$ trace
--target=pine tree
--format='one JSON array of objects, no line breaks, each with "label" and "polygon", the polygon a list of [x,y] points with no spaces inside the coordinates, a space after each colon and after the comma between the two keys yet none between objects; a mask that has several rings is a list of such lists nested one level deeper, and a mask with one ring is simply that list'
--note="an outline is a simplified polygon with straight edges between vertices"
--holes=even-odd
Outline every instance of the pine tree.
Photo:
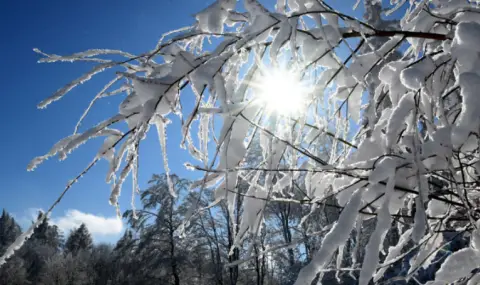
[{"label": "pine tree", "polygon": [[95,285],[107,285],[109,281],[113,279],[115,275],[114,271],[113,260],[113,247],[109,244],[100,244],[93,246],[91,253],[88,260],[89,268],[91,274],[94,278]]},{"label": "pine tree", "polygon": [[21,255],[25,262],[25,267],[28,275],[28,279],[34,284],[36,284],[40,281],[41,273],[47,264],[47,261],[59,253],[63,244],[63,237],[57,226],[50,224],[49,220],[47,217],[35,230],[31,238],[27,241],[26,245],[22,250]]},{"label": "pine tree", "polygon": [[86,225],[82,223],[79,228],[72,230],[65,244],[65,251],[74,255],[81,251],[86,250],[91,250],[93,246],[93,241],[91,236]]},{"label": "pine tree", "polygon": [[[33,235],[32,234],[32,239],[39,243],[50,247],[58,251],[60,250],[63,244],[63,236],[60,231],[58,227],[49,223],[49,219],[47,218],[36,228]],[[41,213],[40,212],[38,216],[39,218]]]},{"label": "pine tree", "polygon": [[[8,264],[0,268],[0,284],[21,285],[27,283],[27,278],[25,269],[23,266],[24,262],[19,256],[15,256],[11,258]],[[9,244],[13,242],[21,233],[21,229],[12,216],[3,209],[2,214],[0,218],[0,254],[3,254]]]},{"label": "pine tree", "polygon": [[3,209],[2,214],[0,218],[0,253],[1,255],[6,248],[6,247],[12,243],[15,239],[15,238],[21,234],[21,229],[20,227],[15,221],[12,216],[8,214],[5,209]]},{"label": "pine tree", "polygon": [[77,256],[73,256],[70,254],[62,255],[64,254],[56,254],[46,262],[46,266],[42,270],[38,283],[36,282],[33,284],[50,285],[82,285],[93,284],[94,276],[89,272],[88,256],[81,255]]}]

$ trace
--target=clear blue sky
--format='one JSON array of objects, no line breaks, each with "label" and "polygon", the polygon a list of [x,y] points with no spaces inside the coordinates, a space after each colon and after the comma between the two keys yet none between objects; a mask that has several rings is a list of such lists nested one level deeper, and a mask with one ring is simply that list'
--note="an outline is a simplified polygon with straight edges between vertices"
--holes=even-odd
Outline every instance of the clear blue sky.
[{"label": "clear blue sky", "polygon": [[[26,167],[31,159],[48,151],[53,144],[73,131],[73,127],[90,100],[111,77],[111,73],[101,75],[86,84],[76,88],[63,99],[42,110],[36,108],[36,104],[64,85],[89,70],[92,65],[76,63],[37,64],[39,56],[31,50],[36,47],[48,53],[69,54],[92,48],[104,48],[119,49],[134,53],[141,53],[155,46],[157,39],[165,32],[194,22],[192,15],[208,5],[212,0],[143,0],[137,1],[115,0],[86,0],[76,1],[54,0],[43,1],[29,0],[1,0],[0,5],[0,79],[2,106],[0,117],[2,124],[0,146],[3,161],[0,165],[0,208],[5,208],[25,223],[26,210],[33,208],[48,208],[63,189],[67,181],[75,176],[95,155],[103,139],[83,145],[63,162],[53,159],[46,162],[33,172],[27,172]],[[53,217],[60,218],[69,208],[99,216],[114,216],[114,209],[108,204],[109,186],[104,182],[107,164],[103,161],[74,186],[54,212]],[[143,143],[142,149],[140,178],[141,186],[145,186],[152,173],[161,173],[163,169],[160,150],[155,132],[150,132],[150,138]],[[168,134],[168,144],[171,168],[173,172],[192,178],[199,175],[184,170],[183,162],[189,161],[188,155],[178,147],[180,137],[173,125]],[[92,125],[117,111],[118,101],[104,100],[87,119],[84,126]],[[120,201],[123,211],[129,206],[131,184],[126,183]]]}]

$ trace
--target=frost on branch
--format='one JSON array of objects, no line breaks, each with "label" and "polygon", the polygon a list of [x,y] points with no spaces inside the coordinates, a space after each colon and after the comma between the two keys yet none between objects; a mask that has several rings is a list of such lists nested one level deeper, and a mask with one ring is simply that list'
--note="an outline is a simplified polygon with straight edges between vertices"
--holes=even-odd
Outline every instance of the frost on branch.
[{"label": "frost on branch", "polygon": [[[165,34],[152,51],[137,55],[114,50],[90,50],[66,56],[48,54],[35,50],[45,57],[40,62],[86,61],[98,64],[91,71],[63,87],[38,106],[45,107],[101,71],[114,70],[114,80],[107,83],[94,100],[106,100],[111,96],[123,96],[117,113],[85,131],[75,127],[73,134],[58,142],[48,153],[33,160],[27,168],[32,170],[49,157],[58,155],[61,160],[82,144],[99,136],[106,136],[103,146],[86,169],[67,185],[66,191],[100,159],[106,159],[110,165],[106,180],[112,184],[111,204],[117,207],[123,182],[131,173],[134,177],[133,193],[137,191],[138,151],[153,124],[157,131],[166,172],[174,160],[167,160],[166,135],[181,134],[183,144],[193,159],[186,164],[190,169],[204,172],[204,176],[190,186],[197,194],[213,189],[211,204],[203,208],[196,204],[185,217],[183,232],[193,216],[224,201],[230,217],[242,212],[231,250],[249,248],[243,256],[245,263],[249,260],[262,232],[268,231],[268,223],[264,223],[267,207],[273,203],[293,203],[304,209],[300,225],[307,227],[315,213],[332,207],[342,212],[325,227],[319,250],[306,260],[308,264],[300,272],[296,284],[308,284],[322,277],[324,271],[335,270],[337,277],[346,270],[361,284],[382,283],[389,278],[389,269],[401,268],[403,259],[408,258],[407,266],[397,278],[412,280],[424,269],[434,268],[432,263],[442,263],[435,275],[437,284],[468,280],[478,269],[480,202],[479,180],[480,76],[480,10],[473,1],[393,1],[387,6],[385,1],[364,0],[365,21],[349,16],[350,9],[336,11],[323,1],[301,0],[278,0],[275,9],[255,0],[241,1],[245,9],[239,9],[237,1],[218,0],[195,15],[196,22],[191,26]],[[308,87],[285,95],[261,79],[284,69],[295,71],[300,84]],[[303,109],[296,113],[281,113],[273,106],[286,97],[287,105],[301,97]],[[194,110],[182,109],[181,100],[190,89],[194,97]],[[180,116],[182,123],[181,129],[168,131],[167,122],[171,116]],[[448,251],[453,238],[467,240],[468,247]],[[262,100],[262,93],[275,90],[271,100]],[[125,59],[117,61],[110,59],[111,54]],[[352,255],[348,260],[342,260],[345,251]],[[94,107],[92,102],[79,121]],[[402,17],[394,16],[396,11],[406,11]],[[347,245],[353,243],[356,250],[348,251]],[[394,17],[386,21],[383,11]],[[249,187],[240,187],[240,180]]]},{"label": "frost on branch", "polygon": [[37,227],[41,225],[48,213],[48,211],[46,214],[42,213],[41,214],[37,219],[26,231],[16,238],[14,242],[10,245],[8,247],[5,252],[0,258],[0,266],[1,266],[7,262],[7,259],[11,257],[15,252],[16,251],[21,248],[28,239],[33,235],[34,231]]}]

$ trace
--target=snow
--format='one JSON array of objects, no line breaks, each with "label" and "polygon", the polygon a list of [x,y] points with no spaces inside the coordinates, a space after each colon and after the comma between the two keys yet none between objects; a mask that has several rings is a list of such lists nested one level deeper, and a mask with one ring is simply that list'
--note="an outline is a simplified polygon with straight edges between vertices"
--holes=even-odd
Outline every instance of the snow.
[{"label": "snow", "polygon": [[430,265],[435,257],[435,252],[439,251],[443,242],[443,237],[441,233],[435,233],[429,234],[424,236],[418,243],[422,245],[418,253],[414,258],[410,260],[410,268],[407,274],[412,274],[418,270],[421,267],[425,268]]},{"label": "snow", "polygon": [[416,210],[414,218],[414,225],[412,235],[412,240],[416,242],[419,242],[420,240],[424,235],[427,227],[426,222],[426,216],[424,206],[422,202],[424,200],[420,198],[421,193],[416,200]]},{"label": "snow", "polygon": [[459,75],[458,81],[461,88],[461,95],[463,99],[462,104],[462,110],[452,133],[452,139],[454,146],[458,147],[464,142],[466,141],[471,132],[478,133],[478,127],[480,124],[480,115],[477,109],[480,104],[480,96],[478,96],[478,90],[480,90],[480,76],[471,72],[466,72]]},{"label": "snow", "polygon": [[478,273],[474,275],[467,283],[467,285],[476,285],[480,284],[480,273],[479,275]]},{"label": "snow", "polygon": [[472,231],[471,241],[472,249],[473,247],[476,251],[480,251],[480,229],[478,227],[479,221],[477,221],[477,229]]},{"label": "snow", "polygon": [[400,74],[403,70],[408,64],[408,61],[395,61],[387,64],[381,69],[379,74],[379,78],[382,82],[388,86],[389,96],[393,106],[397,105],[402,95],[406,93],[407,90],[403,84],[400,79]]},{"label": "snow", "polygon": [[381,167],[385,167],[389,171],[387,184],[385,192],[385,196],[383,204],[378,213],[376,226],[374,232],[373,232],[365,249],[365,255],[360,273],[359,281],[359,285],[367,285],[372,277],[379,262],[379,252],[386,234],[391,224],[391,217],[389,209],[390,198],[395,186],[395,163],[390,161],[382,163]]},{"label": "snow", "polygon": [[350,200],[342,212],[338,220],[332,228],[326,235],[318,252],[315,253],[310,263],[301,270],[295,283],[295,285],[306,285],[311,283],[319,269],[323,268],[330,260],[336,249],[346,241],[355,223],[358,211],[361,205],[362,189],[358,189],[353,194]]},{"label": "snow", "polygon": [[[385,258],[383,264],[388,264],[396,259],[402,253],[402,249],[406,246],[407,242],[410,240],[410,236],[412,232],[412,229],[407,229],[400,237],[398,243],[394,246],[390,246],[388,250],[388,253]],[[374,275],[373,278],[374,282],[376,282],[381,278],[382,278],[384,274],[388,268],[387,266],[381,266]]]},{"label": "snow", "polygon": [[400,131],[402,131],[404,125],[407,117],[415,106],[414,97],[413,93],[409,92],[403,96],[400,100],[398,104],[393,111],[388,121],[386,128],[386,145],[391,148],[397,142]]},{"label": "snow", "polygon": [[447,204],[441,201],[435,200],[430,200],[427,207],[427,214],[432,217],[439,217],[445,215],[448,209]]},{"label": "snow", "polygon": [[362,82],[365,77],[378,62],[382,60],[384,56],[388,54],[394,47],[398,45],[401,40],[400,37],[395,36],[389,40],[378,49],[373,52],[366,53],[355,57],[355,58],[349,68],[352,75],[358,82]]},{"label": "snow", "polygon": [[277,60],[277,56],[281,48],[289,41],[292,34],[293,27],[291,25],[287,18],[286,18],[281,20],[283,21],[279,25],[278,23],[279,28],[280,28],[275,37],[270,48],[270,55],[272,62],[276,62]]},{"label": "snow", "polygon": [[37,157],[32,160],[27,167],[27,171],[32,171],[40,164],[47,159],[55,155],[64,149],[68,143],[79,136],[79,134],[69,136],[63,139],[56,143],[46,155],[40,156]]},{"label": "snow", "polygon": [[[413,31],[422,31],[426,32],[431,30],[437,20],[437,18],[429,15],[428,12],[423,9],[423,5],[418,4],[409,12],[411,13],[405,15],[401,22],[401,26],[402,30]],[[422,48],[425,43],[425,39],[412,37],[407,39],[411,45],[416,56],[418,56],[422,50]]]},{"label": "snow", "polygon": [[392,176],[395,172],[396,162],[395,158],[389,157],[385,157],[381,159],[380,159],[376,165],[373,171],[370,173],[369,178],[369,183],[372,184],[376,184]]},{"label": "snow", "polygon": [[420,69],[416,68],[409,68],[402,70],[400,77],[402,84],[406,87],[410,89],[415,90],[422,88],[423,86],[426,75]]},{"label": "snow", "polygon": [[47,56],[39,60],[40,63],[50,63],[60,61],[66,61],[70,62],[78,60],[84,60],[95,56],[102,55],[120,55],[129,58],[133,58],[134,55],[120,50],[104,49],[90,49],[85,51],[72,54],[67,56],[63,56],[47,54],[43,52],[38,48],[34,48],[33,51],[42,55]]},{"label": "snow", "polygon": [[103,64],[98,65],[92,69],[92,70],[58,90],[52,95],[38,104],[38,108],[44,109],[50,104],[60,99],[67,93],[77,86],[84,83],[89,80],[95,75],[102,72],[106,69],[113,67],[112,63],[108,62]]},{"label": "snow", "polygon": [[458,279],[468,275],[472,270],[478,268],[480,265],[480,256],[479,252],[474,250],[470,248],[464,248],[448,256],[440,268],[435,275],[435,281],[443,281],[449,283],[456,281]]},{"label": "snow", "polygon": [[106,182],[108,183],[115,180],[115,174],[118,170],[120,166],[120,163],[128,149],[126,148],[130,145],[126,142],[124,142],[121,146],[119,150],[110,161],[110,164],[108,172],[107,171]]},{"label": "snow", "polygon": [[127,163],[127,164],[121,172],[117,180],[112,184],[112,188],[109,200],[110,205],[118,207],[118,199],[121,193],[122,186],[129,173],[133,166],[132,163]]},{"label": "snow", "polygon": [[472,22],[460,22],[457,26],[455,32],[455,39],[459,45],[467,47],[471,49],[479,51],[480,49],[480,23]]},{"label": "snow", "polygon": [[475,22],[480,24],[480,17],[478,13],[474,11],[462,11],[464,12],[457,13],[453,19],[455,21],[462,24],[468,22]]},{"label": "snow", "polygon": [[249,209],[242,217],[238,232],[235,238],[233,246],[231,250],[233,250],[233,247],[239,247],[242,241],[247,237],[247,233],[250,233],[256,235],[260,226],[261,226],[263,217],[263,213],[266,202],[267,194],[268,194],[262,187],[258,187],[257,183],[258,179],[258,174],[254,179],[245,195],[243,204],[244,208]]},{"label": "snow", "polygon": [[357,85],[354,89],[350,95],[348,99],[348,103],[349,113],[354,122],[358,123],[360,119],[360,113],[361,109],[362,97],[364,90],[359,86],[361,85]]},{"label": "snow", "polygon": [[167,178],[167,182],[170,194],[174,197],[177,197],[174,188],[170,175],[170,169],[168,163],[166,144],[166,127],[167,123],[163,121],[163,119],[162,118],[157,116],[154,120],[154,123],[156,127],[159,139],[160,146],[162,151],[162,155],[164,164],[164,168]]},{"label": "snow", "polygon": [[197,20],[199,29],[203,31],[214,33],[223,33],[223,25],[228,16],[230,10],[232,10],[235,6],[235,0],[217,0],[207,8],[200,12],[195,15]]},{"label": "snow", "polygon": [[104,156],[108,157],[109,162],[112,158],[113,160],[114,151],[114,147],[122,137],[123,133],[119,131],[115,134],[112,134],[105,139],[103,144],[99,150],[97,154],[97,156]]},{"label": "snow", "polygon": [[33,234],[35,229],[43,223],[44,219],[48,216],[49,212],[45,213],[42,213],[42,214],[28,229],[15,239],[15,241],[7,247],[5,253],[4,252],[2,256],[0,256],[0,267],[7,262],[7,261],[10,257],[14,255],[15,251],[19,250],[23,245]]}]

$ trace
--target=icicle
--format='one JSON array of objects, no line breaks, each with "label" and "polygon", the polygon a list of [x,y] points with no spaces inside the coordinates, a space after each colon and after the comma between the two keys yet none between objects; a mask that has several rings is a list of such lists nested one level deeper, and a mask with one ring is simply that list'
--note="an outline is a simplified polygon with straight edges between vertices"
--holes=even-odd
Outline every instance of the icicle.
[{"label": "icicle", "polygon": [[355,243],[354,247],[352,251],[352,267],[355,267],[357,263],[357,259],[362,231],[362,227],[363,219],[362,215],[359,215],[356,220],[355,229]]},{"label": "icicle", "polygon": [[306,192],[308,197],[311,197],[313,193],[312,192],[312,180],[313,172],[309,170],[305,176],[305,184]]},{"label": "icicle", "polygon": [[336,264],[337,271],[336,272],[335,277],[337,281],[337,282],[341,283],[340,274],[342,266],[345,244],[343,244],[339,246],[337,255]]},{"label": "icicle", "polygon": [[[132,167],[132,163],[133,162],[129,161],[122,171],[118,179],[113,185],[109,201],[110,205],[118,207],[118,199],[120,195],[122,186]],[[119,211],[118,208],[117,211]]]},{"label": "icicle", "polygon": [[166,133],[165,126],[166,124],[161,117],[156,117],[154,121],[157,131],[159,138],[160,146],[161,146],[164,165],[164,169],[166,174],[167,180],[168,185],[170,194],[174,197],[177,197],[177,194],[175,192],[173,184],[170,175],[170,170],[168,165],[168,161],[166,147]]},{"label": "icicle", "polygon": [[132,177],[132,188],[131,201],[132,215],[134,220],[136,220],[138,218],[136,213],[135,200],[136,194],[140,192],[139,190],[138,181],[138,155],[137,155],[133,163],[133,167],[132,172],[133,172]]},{"label": "icicle", "polygon": [[208,150],[209,132],[208,125],[210,120],[210,116],[207,114],[201,114],[200,116],[199,123],[200,121],[199,127],[198,136],[200,143],[200,147],[204,164],[205,165],[209,164],[208,163]]},{"label": "icicle", "polygon": [[110,166],[106,176],[106,181],[107,183],[111,181],[115,176],[115,174],[119,169],[121,165],[121,161],[123,157],[127,151],[130,144],[131,138],[128,138],[128,140],[122,144],[122,145],[117,153],[112,160],[110,164]]},{"label": "icicle", "polygon": [[278,23],[279,28],[280,28],[275,37],[270,48],[270,58],[272,62],[276,63],[277,59],[277,56],[281,48],[289,41],[292,34],[292,27],[289,22],[287,18],[281,20],[283,21],[279,25]]},{"label": "icicle", "polygon": [[280,13],[285,13],[286,9],[286,1],[288,0],[277,0],[275,7],[277,12]]},{"label": "icicle", "polygon": [[117,202],[118,203],[114,205],[116,211],[116,215],[118,219],[122,219],[122,215],[119,203]]}]

